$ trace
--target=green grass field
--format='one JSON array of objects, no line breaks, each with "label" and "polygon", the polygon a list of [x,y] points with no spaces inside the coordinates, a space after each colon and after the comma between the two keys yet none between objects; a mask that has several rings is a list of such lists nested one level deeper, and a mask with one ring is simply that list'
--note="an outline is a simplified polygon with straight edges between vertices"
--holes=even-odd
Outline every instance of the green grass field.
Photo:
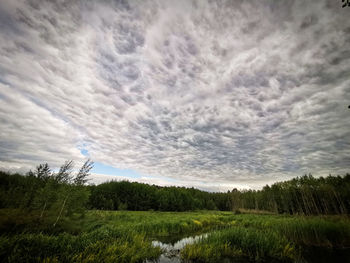
[{"label": "green grass field", "polygon": [[265,261],[292,262],[299,258],[304,248],[312,246],[341,248],[350,246],[350,218],[338,216],[326,216],[310,217],[262,214],[235,214],[231,212],[208,211],[190,212],[151,212],[113,211],[88,211],[84,218],[65,218],[55,228],[49,221],[41,222],[35,213],[25,213],[18,210],[2,209],[0,213],[0,257],[7,262],[141,262],[147,260],[155,260],[163,253],[159,247],[153,247],[151,241],[174,237],[174,239],[204,233],[209,233],[208,237],[186,246],[180,252],[181,259],[199,262],[216,262],[222,259],[243,258],[252,261]]}]

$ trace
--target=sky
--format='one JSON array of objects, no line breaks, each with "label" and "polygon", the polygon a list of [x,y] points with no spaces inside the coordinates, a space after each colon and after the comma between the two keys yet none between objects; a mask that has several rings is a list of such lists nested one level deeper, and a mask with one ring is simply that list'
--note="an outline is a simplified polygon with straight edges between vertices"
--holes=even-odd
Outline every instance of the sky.
[{"label": "sky", "polygon": [[0,5],[0,169],[8,171],[27,171],[46,161],[54,169],[63,164],[65,160],[74,160],[77,167],[88,158],[96,163],[89,182],[98,183],[110,180],[127,180],[153,184],[194,187],[209,191],[226,191],[235,188],[258,189],[265,185],[310,173],[316,176],[350,173],[350,39],[350,7],[342,8],[342,1],[281,1],[263,0],[255,1],[193,0],[77,1],[1,0]]}]

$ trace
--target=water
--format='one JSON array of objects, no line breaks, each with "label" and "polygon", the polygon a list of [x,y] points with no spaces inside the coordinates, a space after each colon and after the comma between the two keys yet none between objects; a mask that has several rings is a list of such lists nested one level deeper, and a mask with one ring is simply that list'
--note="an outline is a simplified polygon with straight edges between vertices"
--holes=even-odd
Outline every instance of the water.
[{"label": "water", "polygon": [[[164,252],[158,259],[157,262],[162,263],[179,263],[181,262],[180,257],[180,250],[184,248],[187,244],[192,244],[208,236],[208,233],[207,233],[199,235],[186,237],[181,239],[174,242],[167,243],[159,241],[159,240],[152,241],[152,245],[156,247],[160,247]],[[145,262],[149,263],[152,261],[147,261]]]}]

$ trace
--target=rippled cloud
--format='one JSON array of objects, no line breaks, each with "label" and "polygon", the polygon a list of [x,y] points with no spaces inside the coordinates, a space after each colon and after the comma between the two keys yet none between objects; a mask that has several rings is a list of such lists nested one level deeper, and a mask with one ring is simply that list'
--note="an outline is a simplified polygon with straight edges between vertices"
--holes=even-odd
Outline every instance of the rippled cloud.
[{"label": "rippled cloud", "polygon": [[[0,168],[8,170],[22,170],[42,162],[48,162],[53,166],[60,165],[65,159],[84,160],[81,150],[88,151],[91,160],[124,169],[131,169],[150,177],[140,181],[151,182],[163,179],[163,184],[168,184],[165,178],[175,179],[177,185],[198,186],[207,189],[231,189],[234,185],[255,188],[280,180],[285,180],[311,172],[316,175],[341,174],[349,171],[350,155],[350,84],[349,72],[350,56],[350,32],[349,11],[336,1],[146,1],[1,1],[0,9]],[[202,184],[217,185],[211,188]]]}]

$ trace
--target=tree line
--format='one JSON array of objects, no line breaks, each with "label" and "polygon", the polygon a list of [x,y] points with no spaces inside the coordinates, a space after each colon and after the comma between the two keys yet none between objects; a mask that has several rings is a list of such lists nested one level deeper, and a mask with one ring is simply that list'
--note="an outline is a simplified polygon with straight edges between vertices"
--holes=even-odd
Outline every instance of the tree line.
[{"label": "tree line", "polygon": [[235,210],[240,208],[271,211],[277,213],[299,214],[308,215],[331,214],[348,214],[350,211],[350,173],[343,176],[330,176],[315,178],[310,174],[287,181],[275,183],[270,186],[268,185],[257,191],[252,190],[244,191],[239,191],[235,188],[231,193],[231,197],[232,209]]},{"label": "tree line", "polygon": [[97,185],[89,186],[90,192],[91,193],[88,204],[90,208],[106,210],[145,210],[174,211],[207,210],[230,210],[231,205],[230,200],[230,196],[226,193],[211,193],[192,188],[178,187],[164,187],[134,182],[124,181],[112,181]]},{"label": "tree line", "polygon": [[332,176],[315,178],[310,174],[287,181],[267,185],[260,190],[242,190],[234,189],[225,193],[212,193],[192,188],[178,187],[166,187],[126,181],[112,181],[96,185],[87,185],[87,179],[94,164],[88,159],[76,173],[73,169],[74,165],[72,161],[67,161],[57,172],[53,172],[47,164],[41,164],[25,175],[0,172],[0,208],[18,208],[39,211],[40,218],[49,217],[54,218],[53,226],[63,217],[78,214],[84,215],[84,209],[119,210],[138,210],[173,211],[210,210],[237,211],[245,209],[263,210],[278,213],[313,215],[322,214],[348,214],[350,210],[350,173],[343,176]]}]

